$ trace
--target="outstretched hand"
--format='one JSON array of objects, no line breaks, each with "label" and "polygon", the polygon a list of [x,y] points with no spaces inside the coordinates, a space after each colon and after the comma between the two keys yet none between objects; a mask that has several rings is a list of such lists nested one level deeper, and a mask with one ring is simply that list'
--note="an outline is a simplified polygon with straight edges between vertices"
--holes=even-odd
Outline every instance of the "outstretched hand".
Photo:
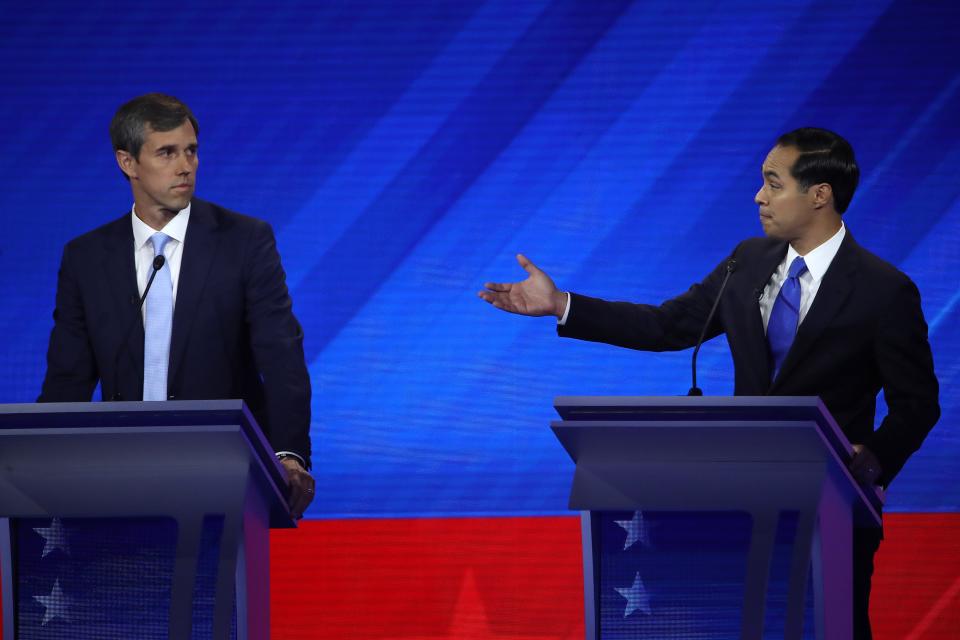
[{"label": "outstretched hand", "polygon": [[544,316],[553,315],[561,319],[566,307],[566,295],[558,290],[551,278],[537,267],[522,254],[517,254],[517,260],[530,276],[525,281],[514,283],[494,283],[488,282],[484,284],[485,289],[476,294],[482,299],[500,309],[513,313],[529,316]]}]

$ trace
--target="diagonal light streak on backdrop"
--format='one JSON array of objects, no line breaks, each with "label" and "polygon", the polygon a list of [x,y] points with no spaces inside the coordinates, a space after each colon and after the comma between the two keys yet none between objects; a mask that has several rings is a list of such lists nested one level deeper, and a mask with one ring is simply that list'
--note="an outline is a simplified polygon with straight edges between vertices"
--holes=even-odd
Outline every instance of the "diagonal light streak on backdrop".
[{"label": "diagonal light streak on backdrop", "polygon": [[311,258],[322,256],[376,199],[406,165],[412,161],[438,129],[539,15],[546,2],[520,2],[499,1],[486,3],[452,41],[394,103],[387,114],[368,131],[351,152],[319,186],[316,194],[284,225],[277,240],[284,246],[297,246],[305,235],[315,237],[308,255],[288,267],[288,283],[292,290],[298,289],[314,264]]},{"label": "diagonal light streak on backdrop", "polygon": [[[593,47],[624,9],[621,3],[598,4],[560,3],[551,7],[497,66],[497,73],[490,74],[464,103],[366,211],[318,262],[308,276],[316,289],[298,292],[299,300],[325,307],[323,321],[310,327],[312,338],[305,346],[309,361],[347,324],[360,306],[433,225],[487,167],[564,80],[583,55]],[[342,273],[363,269],[367,277],[345,288],[340,286]],[[557,31],[564,35],[565,48],[553,49]],[[493,125],[484,136],[477,136],[477,127]],[[533,66],[539,73],[529,76],[518,71]],[[356,247],[366,244],[377,251],[357,251]],[[325,292],[337,290],[340,296],[332,300]],[[403,211],[402,224],[398,224],[397,211]]]}]

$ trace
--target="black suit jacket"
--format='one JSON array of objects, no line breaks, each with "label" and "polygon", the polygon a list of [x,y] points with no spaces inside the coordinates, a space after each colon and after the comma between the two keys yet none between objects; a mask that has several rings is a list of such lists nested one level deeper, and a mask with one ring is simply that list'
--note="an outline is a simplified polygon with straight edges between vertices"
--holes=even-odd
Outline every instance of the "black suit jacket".
[{"label": "black suit jacket", "polygon": [[[168,376],[168,398],[180,400],[244,398],[275,450],[297,452],[309,462],[310,385],[304,359],[301,328],[294,315],[272,229],[266,223],[194,198],[184,243],[172,330]],[[118,219],[70,241],[64,249],[59,275],[54,320],[47,357],[47,370],[39,401],[90,401],[97,382],[101,382],[103,398],[142,399],[143,380],[144,330],[137,304],[139,297],[135,271],[133,230],[129,212]]]},{"label": "black suit jacket", "polygon": [[[848,231],[789,350],[776,380],[771,381],[772,366],[757,299],[787,251],[787,243],[766,238],[746,239],[706,278],[681,295],[658,306],[606,301],[573,294],[568,323],[557,328],[560,335],[650,351],[679,350],[695,345],[721,285],[729,258],[738,261],[707,334],[707,339],[725,333],[733,356],[736,395],[820,396],[851,442],[864,444],[877,455],[884,469],[878,482],[888,485],[939,418],[938,389],[918,289],[906,275],[858,245]],[[877,395],[882,388],[889,411],[877,430],[873,430]]]}]

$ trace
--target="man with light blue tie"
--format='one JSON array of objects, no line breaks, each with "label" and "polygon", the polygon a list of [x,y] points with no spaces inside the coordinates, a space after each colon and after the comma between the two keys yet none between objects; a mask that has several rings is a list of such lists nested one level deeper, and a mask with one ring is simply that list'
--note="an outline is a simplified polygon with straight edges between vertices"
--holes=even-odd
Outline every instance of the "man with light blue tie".
[{"label": "man with light blue tie", "polygon": [[[99,381],[104,399],[163,401],[171,399],[245,399],[289,475],[291,514],[300,518],[314,496],[314,481],[310,473],[310,383],[304,360],[301,327],[295,318],[271,228],[265,223],[193,197],[198,165],[198,121],[186,105],[172,96],[154,93],[135,98],[120,107],[109,126],[117,163],[132,189],[134,206],[119,218],[69,242],[64,249],[58,280],[56,306],[47,359],[47,370],[39,401],[89,401]],[[137,319],[138,303],[146,291],[144,302]]]},{"label": "man with light blue tie", "polygon": [[[856,449],[850,470],[861,483],[888,486],[939,418],[938,386],[917,287],[906,275],[857,244],[841,220],[856,190],[860,174],[851,145],[836,133],[819,128],[803,128],[781,135],[761,166],[763,183],[755,198],[765,237],[743,240],[714,271],[683,294],[657,306],[601,300],[558,290],[551,279],[521,254],[517,259],[530,276],[518,283],[487,283],[478,296],[500,309],[529,316],[556,315],[559,335],[649,351],[679,350],[695,346],[728,271],[729,279],[705,338],[726,334],[734,361],[735,395],[820,396]],[[869,528],[854,531],[854,634],[857,639],[871,638],[868,610],[873,558],[883,533]],[[889,413],[874,430],[877,394],[883,390]],[[735,259],[736,270],[727,267]]]}]

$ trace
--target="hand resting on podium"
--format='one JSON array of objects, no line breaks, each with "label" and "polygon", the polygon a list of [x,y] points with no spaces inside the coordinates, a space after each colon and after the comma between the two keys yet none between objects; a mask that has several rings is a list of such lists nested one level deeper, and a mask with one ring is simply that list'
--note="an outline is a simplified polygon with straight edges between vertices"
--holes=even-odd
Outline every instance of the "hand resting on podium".
[{"label": "hand resting on podium", "polygon": [[294,457],[286,457],[279,460],[287,475],[289,495],[287,496],[292,518],[299,520],[314,498],[315,492],[315,480],[307,470]]},{"label": "hand resting on podium", "polygon": [[882,472],[881,464],[875,454],[869,449],[860,444],[853,444],[854,455],[849,464],[850,471],[856,480],[862,484],[869,486],[875,485]]}]

